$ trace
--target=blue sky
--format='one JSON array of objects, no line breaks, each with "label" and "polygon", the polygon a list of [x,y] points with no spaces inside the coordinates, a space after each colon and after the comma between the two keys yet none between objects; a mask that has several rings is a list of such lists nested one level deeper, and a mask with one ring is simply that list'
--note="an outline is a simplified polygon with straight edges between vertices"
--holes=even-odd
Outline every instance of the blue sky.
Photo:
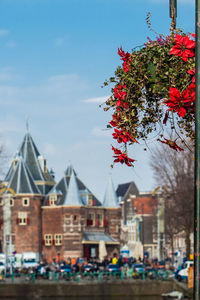
[{"label": "blue sky", "polygon": [[[111,138],[112,132],[105,129],[111,117],[111,112],[105,112],[99,106],[110,94],[110,88],[101,88],[104,80],[109,78],[120,63],[120,59],[116,51],[121,45],[126,52],[144,43],[147,36],[154,37],[148,29],[145,22],[147,12],[151,13],[152,26],[157,32],[167,34],[169,29],[169,5],[168,0],[0,0],[0,51],[1,55],[0,68],[0,142],[6,145],[6,150],[11,160],[26,133],[26,117],[29,117],[29,130],[41,154],[47,159],[48,167],[54,169],[58,181],[69,164],[73,165],[79,177],[92,191],[102,201],[109,175],[112,174],[114,185],[131,181],[135,181],[140,191],[150,191],[156,186],[149,164],[149,152],[143,151],[144,146],[140,145],[130,151],[131,156],[137,160],[133,169],[122,165],[116,165],[111,169],[112,158],[111,143],[115,145]],[[178,11],[177,26],[189,32],[194,32],[195,14],[194,0],[178,0]]]}]

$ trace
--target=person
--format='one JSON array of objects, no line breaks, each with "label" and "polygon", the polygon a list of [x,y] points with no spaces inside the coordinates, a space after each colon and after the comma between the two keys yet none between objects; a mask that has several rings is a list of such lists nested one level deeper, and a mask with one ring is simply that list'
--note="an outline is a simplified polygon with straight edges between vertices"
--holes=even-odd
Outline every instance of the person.
[{"label": "person", "polygon": [[71,264],[74,265],[76,264],[76,258],[73,257],[71,261]]},{"label": "person", "polygon": [[115,252],[114,255],[112,259],[112,264],[117,264],[118,263],[117,254]]}]

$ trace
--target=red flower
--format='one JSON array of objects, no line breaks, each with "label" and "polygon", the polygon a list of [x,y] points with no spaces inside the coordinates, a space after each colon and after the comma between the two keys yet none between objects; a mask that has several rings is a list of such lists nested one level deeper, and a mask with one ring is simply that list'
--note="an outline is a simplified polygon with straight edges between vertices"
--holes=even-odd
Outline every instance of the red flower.
[{"label": "red flower", "polygon": [[122,47],[120,48],[118,48],[118,53],[121,58],[121,60],[125,61],[124,62],[123,67],[125,72],[129,71],[130,65],[130,60],[131,54],[128,52],[125,53],[122,49]]},{"label": "red flower", "polygon": [[195,94],[194,88],[194,84],[191,84],[188,88],[183,91],[182,96],[178,89],[170,87],[170,91],[169,93],[170,99],[169,99],[164,103],[169,107],[171,107],[167,110],[173,110],[178,113],[179,116],[184,117],[189,110],[194,110]]},{"label": "red flower", "polygon": [[120,83],[117,87],[116,85],[114,89],[115,98],[119,100],[117,101],[116,106],[119,107],[122,105],[123,105],[126,109],[128,106],[127,102],[125,102],[122,104],[122,102],[125,98],[127,93],[124,89],[126,88],[126,85],[122,86]]},{"label": "red flower", "polygon": [[193,75],[192,82],[195,83],[195,68],[192,69],[194,70],[188,70],[187,73],[190,73],[188,74]]},{"label": "red flower", "polygon": [[122,153],[121,150],[118,149],[113,147],[112,145],[112,149],[116,155],[112,156],[115,158],[114,162],[120,162],[121,164],[125,164],[124,163],[128,166],[133,166],[133,164],[132,164],[135,160],[130,158],[125,154],[127,153]]},{"label": "red flower", "polygon": [[171,48],[170,54],[172,54],[176,56],[182,57],[183,61],[185,61],[186,62],[189,57],[194,57],[195,55],[195,50],[194,52],[195,46],[195,41],[191,40],[188,36],[184,36],[176,34],[175,39],[176,45]]},{"label": "red flower", "polygon": [[118,139],[117,140],[118,143],[122,143],[122,142],[126,143],[130,141],[131,142],[137,142],[138,144],[138,141],[131,136],[129,132],[128,133],[125,129],[121,129],[121,131],[117,129],[114,129],[115,132],[112,134],[114,139]]},{"label": "red flower", "polygon": [[119,118],[115,115],[113,114],[112,116],[113,118],[109,123],[111,126],[116,127],[118,124],[120,120],[120,118]]},{"label": "red flower", "polygon": [[172,149],[177,151],[180,150],[178,151],[182,151],[185,149],[180,148],[176,143],[176,141],[174,141],[164,138],[165,141],[163,141],[159,139],[158,140],[162,143],[166,144]]}]

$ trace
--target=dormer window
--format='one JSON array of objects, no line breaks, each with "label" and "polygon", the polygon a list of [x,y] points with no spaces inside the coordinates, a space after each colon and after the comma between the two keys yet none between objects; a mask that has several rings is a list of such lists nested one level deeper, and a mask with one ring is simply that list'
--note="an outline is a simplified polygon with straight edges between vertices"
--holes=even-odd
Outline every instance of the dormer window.
[{"label": "dormer window", "polygon": [[13,161],[13,166],[14,170],[17,164],[19,159],[17,158],[16,157]]},{"label": "dormer window", "polygon": [[88,206],[94,206],[94,200],[92,195],[90,194],[86,197],[88,197]]},{"label": "dormer window", "polygon": [[49,205],[51,206],[55,206],[57,203],[57,195],[50,195],[49,200]]},{"label": "dormer window", "polygon": [[46,159],[45,159],[41,156],[38,157],[38,159],[42,170],[45,174],[47,172]]}]

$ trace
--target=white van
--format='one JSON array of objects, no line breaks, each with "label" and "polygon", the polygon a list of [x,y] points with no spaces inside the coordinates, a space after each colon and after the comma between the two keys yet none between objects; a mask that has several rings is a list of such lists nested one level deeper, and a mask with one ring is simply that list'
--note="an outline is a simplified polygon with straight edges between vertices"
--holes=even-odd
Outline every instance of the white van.
[{"label": "white van", "polygon": [[39,262],[39,253],[33,252],[26,252],[22,253],[22,268],[30,268],[38,266]]},{"label": "white van", "polygon": [[3,262],[5,265],[6,258],[4,253],[0,253],[0,262]]},{"label": "white van", "polygon": [[14,258],[15,257],[14,267],[17,268],[21,268],[22,266],[22,254],[17,254],[19,253],[15,254]]},{"label": "white van", "polygon": [[188,278],[188,272],[189,268],[193,266],[194,265],[194,261],[190,260],[192,261],[187,261],[183,264],[182,269],[178,272],[177,277],[177,278],[179,281],[186,280],[187,282]]}]

